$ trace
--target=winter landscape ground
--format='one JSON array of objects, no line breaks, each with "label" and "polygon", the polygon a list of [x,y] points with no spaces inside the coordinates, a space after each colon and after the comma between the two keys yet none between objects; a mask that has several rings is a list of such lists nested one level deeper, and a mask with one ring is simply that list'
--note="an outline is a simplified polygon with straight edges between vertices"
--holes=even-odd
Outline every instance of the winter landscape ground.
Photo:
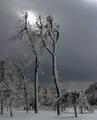
[{"label": "winter landscape ground", "polygon": [[59,116],[56,115],[56,112],[48,111],[39,111],[38,115],[37,113],[36,115],[35,113],[31,111],[27,114],[27,113],[24,112],[26,111],[14,111],[14,117],[11,118],[9,114],[7,113],[6,113],[3,115],[1,116],[0,114],[0,120],[97,120],[97,109],[95,109],[94,113],[89,114],[91,113],[85,113],[81,115],[82,114],[78,114],[78,117],[76,118],[75,119],[73,111],[71,108],[68,112],[68,110],[65,111]]}]

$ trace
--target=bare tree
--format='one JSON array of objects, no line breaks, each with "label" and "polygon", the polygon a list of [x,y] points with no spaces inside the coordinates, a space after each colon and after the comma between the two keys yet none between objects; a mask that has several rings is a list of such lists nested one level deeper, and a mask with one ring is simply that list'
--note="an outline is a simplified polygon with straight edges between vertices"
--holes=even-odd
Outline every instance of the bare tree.
[{"label": "bare tree", "polygon": [[[35,60],[35,65],[34,72],[35,70],[34,79],[35,87],[34,85],[35,91],[35,113],[39,112],[38,111],[38,79],[39,63],[39,56],[38,52],[39,52],[45,47],[47,51],[51,54],[52,62],[52,72],[53,78],[56,88],[57,93],[57,97],[60,97],[61,93],[58,81],[57,65],[56,60],[56,48],[57,42],[59,39],[59,29],[58,31],[59,26],[55,24],[53,18],[50,16],[48,16],[44,21],[41,16],[39,16],[34,27],[34,29],[30,28],[27,20],[28,18],[28,14],[26,13],[24,17],[24,22],[23,29],[22,27],[20,31],[19,31],[15,37],[15,39],[19,38],[23,38],[23,36],[24,34],[28,36],[28,41],[30,42],[32,50],[34,54]],[[59,116],[60,112],[60,108],[59,106],[61,105],[58,105],[57,108],[57,113]],[[39,41],[41,41],[40,45],[39,46]],[[36,44],[37,42],[38,44],[38,45]],[[49,46],[48,44],[49,42]]]},{"label": "bare tree", "polygon": [[[25,108],[28,114],[29,111],[31,106],[33,110],[33,108],[35,109],[34,101],[33,97],[34,99],[34,91],[33,93],[34,89],[33,90],[34,86],[33,88],[33,82],[30,80],[26,78],[26,73],[27,75],[25,68],[26,70],[24,63],[22,62],[23,63],[18,64],[20,63],[16,64],[15,62],[15,65],[17,69],[17,76],[21,79],[21,83],[20,87],[22,88],[21,92],[23,92],[20,94],[24,96],[24,104],[25,102],[24,110]],[[33,103],[33,106],[32,105]]]},{"label": "bare tree", "polygon": [[[10,110],[10,114],[11,118],[13,115],[12,108],[13,104],[13,100],[17,100],[18,98],[18,97],[22,91],[22,89],[23,89],[26,96],[27,96],[26,90],[26,86],[23,75],[22,76],[21,69],[18,69],[20,68],[15,65],[17,64],[15,64],[10,60],[6,58],[4,58],[0,60],[0,89],[1,87],[0,91],[0,95],[1,109],[1,114],[3,114],[3,104],[6,100],[8,103],[5,103],[9,105]],[[27,99],[26,100],[27,102]]]},{"label": "bare tree", "polygon": [[[61,96],[61,92],[58,81],[57,65],[56,58],[56,50],[57,42],[59,39],[59,28],[58,30],[59,26],[57,25],[55,24],[57,23],[54,23],[53,17],[49,16],[45,19],[47,20],[42,20],[44,19],[40,16],[39,15],[38,21],[36,23],[37,27],[38,27],[41,34],[42,34],[41,38],[44,46],[49,53],[50,53],[52,60],[52,74],[53,78],[56,88],[57,93],[57,97],[60,97]],[[57,114],[60,115],[60,106],[58,103],[57,108]]]},{"label": "bare tree", "polygon": [[33,28],[35,29],[30,28],[29,24],[28,23],[28,14],[26,11],[24,18],[24,25],[23,26],[16,35],[15,38],[15,39],[20,38],[20,39],[24,37],[22,36],[25,35],[28,37],[28,42],[30,43],[32,51],[34,55],[34,60],[35,58],[34,62],[35,66],[34,64],[34,78],[33,76],[34,80],[34,89],[35,93],[34,91],[35,95],[35,113],[38,113],[38,78],[39,64],[39,56],[43,48],[43,45],[39,42],[41,34],[42,33],[38,34],[37,31],[37,29]]},{"label": "bare tree", "polygon": [[14,64],[17,70],[17,74],[16,72],[18,78],[22,80],[21,81],[19,88],[20,86],[22,92],[22,88],[24,92],[24,94],[25,103],[27,114],[29,112],[28,103],[28,95],[26,83],[24,73],[22,67],[18,64]]},{"label": "bare tree", "polygon": [[11,104],[10,109],[10,115],[12,118],[12,101],[11,101],[14,97],[16,94],[16,90],[17,92],[16,88],[15,79],[13,72],[14,74],[14,66],[13,68],[12,64],[9,63],[8,59],[3,58],[0,62],[0,80],[1,92],[0,90],[1,94],[1,114],[3,114],[3,105],[4,101],[10,98],[10,106]]}]

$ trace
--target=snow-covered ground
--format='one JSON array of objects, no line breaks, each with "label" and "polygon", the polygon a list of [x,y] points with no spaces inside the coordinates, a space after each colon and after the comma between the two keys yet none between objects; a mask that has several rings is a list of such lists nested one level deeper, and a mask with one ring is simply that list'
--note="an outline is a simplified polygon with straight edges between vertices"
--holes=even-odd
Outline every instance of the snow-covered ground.
[{"label": "snow-covered ground", "polygon": [[74,117],[73,111],[69,112],[65,112],[61,114],[63,115],[59,116],[58,115],[57,117],[56,112],[44,111],[40,111],[38,112],[40,113],[36,114],[30,111],[28,114],[23,111],[15,111],[13,119],[12,117],[11,119],[8,113],[6,113],[3,115],[1,116],[0,114],[0,120],[97,120],[97,110],[95,110],[95,112],[90,114],[86,113],[88,114],[81,114],[83,115],[80,114],[79,113],[77,118]]}]

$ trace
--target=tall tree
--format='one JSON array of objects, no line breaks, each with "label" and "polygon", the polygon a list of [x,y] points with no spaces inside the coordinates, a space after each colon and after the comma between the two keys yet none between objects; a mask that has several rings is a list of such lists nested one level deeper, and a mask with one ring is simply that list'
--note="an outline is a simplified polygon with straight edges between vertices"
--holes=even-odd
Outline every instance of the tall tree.
[{"label": "tall tree", "polygon": [[0,84],[2,96],[1,101],[1,114],[3,114],[3,102],[7,100],[8,99],[9,99],[10,105],[10,115],[12,118],[12,102],[15,97],[16,96],[18,92],[16,91],[18,91],[17,87],[18,89],[17,83],[18,85],[19,81],[18,82],[16,76],[15,72],[16,74],[15,68],[11,61],[10,61],[7,59],[3,58],[0,62]]},{"label": "tall tree", "polygon": [[[56,57],[56,49],[57,43],[59,39],[59,24],[58,26],[55,22],[54,24],[54,20],[53,17],[49,16],[44,20],[44,18],[43,18],[40,16],[39,15],[38,21],[36,23],[37,27],[38,27],[41,34],[42,34],[41,38],[44,46],[49,53],[50,53],[52,60],[52,74],[53,78],[56,88],[57,93],[57,97],[60,97],[61,96],[61,92],[58,80],[57,66]],[[60,106],[58,103],[57,108],[57,114],[60,115]]]},{"label": "tall tree", "polygon": [[[24,95],[25,107],[27,114],[29,111],[29,107],[28,103],[29,105],[28,100],[28,95],[27,86],[24,73],[23,67],[20,65],[15,63],[14,65],[16,69],[17,73],[16,71],[17,78],[18,78],[22,81],[20,81],[18,86],[20,90],[24,92]],[[23,94],[23,93],[22,92],[22,94]]]},{"label": "tall tree", "polygon": [[39,56],[42,50],[43,46],[40,41],[41,32],[40,34],[37,33],[37,29],[35,28],[31,28],[33,27],[29,25],[28,20],[28,14],[26,11],[24,18],[24,23],[22,28],[20,28],[19,32],[16,34],[15,39],[21,38],[19,39],[23,38],[23,35],[26,35],[29,43],[30,43],[32,51],[32,52],[34,55],[34,77],[33,75],[34,83],[34,89],[35,93],[34,91],[35,95],[35,113],[38,113],[38,78],[39,64]]}]

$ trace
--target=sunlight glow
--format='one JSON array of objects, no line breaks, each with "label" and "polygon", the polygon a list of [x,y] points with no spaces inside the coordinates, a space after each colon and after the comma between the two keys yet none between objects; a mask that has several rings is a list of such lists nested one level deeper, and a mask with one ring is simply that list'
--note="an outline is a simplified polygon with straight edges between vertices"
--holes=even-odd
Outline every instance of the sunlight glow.
[{"label": "sunlight glow", "polygon": [[36,14],[31,11],[27,11],[28,15],[28,21],[31,25],[35,24],[37,18]]},{"label": "sunlight glow", "polygon": [[32,25],[36,23],[37,18],[37,14],[31,11],[26,11],[26,10],[22,12],[18,12],[19,17],[22,18],[23,18],[26,12],[28,13],[28,17],[27,20],[30,25]]}]

